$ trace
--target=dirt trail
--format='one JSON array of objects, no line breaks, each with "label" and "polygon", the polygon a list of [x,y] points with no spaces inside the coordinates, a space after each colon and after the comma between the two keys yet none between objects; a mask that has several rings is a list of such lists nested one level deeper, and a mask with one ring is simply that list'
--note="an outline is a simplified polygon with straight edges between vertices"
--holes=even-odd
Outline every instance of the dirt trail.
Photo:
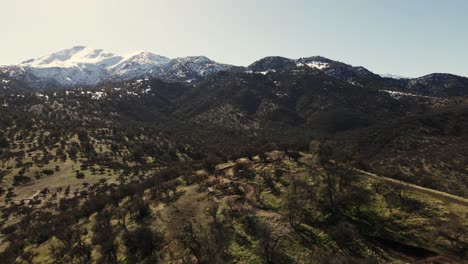
[{"label": "dirt trail", "polygon": [[40,194],[41,191],[39,190],[37,191],[33,194],[27,197],[22,198],[18,198],[12,199],[13,202],[28,201],[34,200],[34,197]]},{"label": "dirt trail", "polygon": [[362,170],[342,164],[339,164],[334,161],[332,162],[338,165],[352,170],[361,174],[361,175],[387,182],[400,185],[405,187],[413,191],[421,193],[443,200],[447,200],[451,202],[459,204],[464,206],[468,206],[468,199],[454,195],[444,192],[428,188],[413,184],[403,181],[379,175]]},{"label": "dirt trail", "polygon": [[[439,199],[448,201],[459,204],[464,206],[468,206],[468,199],[458,196],[444,192],[424,187],[399,180],[394,179],[372,173],[342,164],[336,163],[335,161],[331,161],[331,162],[343,167],[345,167],[361,174],[361,175],[380,180],[395,184],[401,185],[411,190],[431,196]],[[315,155],[310,154],[300,153],[304,156],[300,160],[312,166],[316,166],[317,161]]]},{"label": "dirt trail", "polygon": [[25,200],[33,200],[35,196],[39,195],[41,191],[39,190],[37,191],[32,195],[28,198],[24,199]]},{"label": "dirt trail", "polygon": [[435,197],[444,200],[448,200],[451,202],[457,203],[464,206],[468,206],[468,199],[454,195],[448,193],[427,188],[417,185],[398,180],[382,176],[377,175],[369,172],[354,168],[350,168],[353,170],[369,177],[377,179],[396,184],[402,185],[409,189]]},{"label": "dirt trail", "polygon": [[[331,162],[343,167],[350,169],[361,174],[361,175],[380,180],[404,186],[409,189],[414,191],[428,195],[443,200],[448,201],[459,204],[464,206],[468,206],[468,199],[448,193],[427,188],[414,184],[382,176],[352,167],[348,166],[344,164],[338,163],[332,160]],[[300,160],[313,166],[317,164],[316,156],[311,154],[304,154]]]}]

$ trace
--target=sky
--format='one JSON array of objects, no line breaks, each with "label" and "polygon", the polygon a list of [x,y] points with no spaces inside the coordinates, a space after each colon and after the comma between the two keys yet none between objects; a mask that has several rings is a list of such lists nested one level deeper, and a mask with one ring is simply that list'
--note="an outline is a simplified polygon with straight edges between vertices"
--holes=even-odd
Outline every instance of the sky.
[{"label": "sky", "polygon": [[280,56],[295,58],[319,55],[354,65],[363,66],[377,73],[390,73],[410,77],[415,77],[434,72],[443,72],[468,76],[468,1],[460,0],[248,0],[0,0],[0,65],[15,64],[31,58],[35,58],[78,45],[107,50],[119,54],[145,50],[169,57],[177,57],[193,55],[204,55],[216,61],[245,66],[265,56]]}]

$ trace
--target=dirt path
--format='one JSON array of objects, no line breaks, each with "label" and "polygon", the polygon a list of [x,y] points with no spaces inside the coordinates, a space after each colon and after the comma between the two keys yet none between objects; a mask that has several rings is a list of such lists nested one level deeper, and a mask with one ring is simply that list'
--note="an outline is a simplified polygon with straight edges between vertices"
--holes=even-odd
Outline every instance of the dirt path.
[{"label": "dirt path", "polygon": [[37,191],[32,195],[28,198],[24,199],[25,200],[33,200],[35,196],[39,195],[41,191],[37,190],[39,191]]},{"label": "dirt path", "polygon": [[[428,188],[402,181],[379,175],[362,170],[342,164],[338,164],[340,166],[345,167],[359,173],[364,176],[399,185],[403,186],[413,191],[421,193],[443,200],[459,204],[464,206],[468,206],[468,199],[458,196],[444,192]],[[317,161],[316,156],[311,154],[301,153],[303,156],[300,160],[312,166],[316,166]],[[330,162],[337,164],[335,161]]]},{"label": "dirt path", "polygon": [[[347,167],[357,172],[370,178],[378,179],[387,182],[404,186],[409,189],[418,192],[435,197],[442,200],[447,200],[464,206],[468,206],[468,199],[454,195],[448,193],[427,188],[417,185],[394,179],[374,174],[369,172],[354,168],[346,166]],[[345,166],[345,165],[340,164],[340,166]]]},{"label": "dirt path", "polygon": [[28,197],[20,198],[18,198],[12,199],[13,202],[28,201],[34,200],[34,197],[40,194],[41,191],[39,190],[37,191],[33,194]]}]

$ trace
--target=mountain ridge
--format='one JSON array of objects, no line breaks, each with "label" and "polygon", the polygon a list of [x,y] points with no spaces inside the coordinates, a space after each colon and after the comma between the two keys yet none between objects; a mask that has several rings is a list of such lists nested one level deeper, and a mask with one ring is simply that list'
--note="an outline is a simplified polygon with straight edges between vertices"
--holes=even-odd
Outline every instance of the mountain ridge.
[{"label": "mountain ridge", "polygon": [[393,90],[405,92],[415,92],[427,95],[437,95],[462,96],[466,95],[468,84],[468,78],[451,74],[435,73],[415,78],[400,78],[393,75],[379,75],[362,66],[355,66],[320,56],[315,56],[293,59],[277,56],[271,56],[260,59],[245,67],[221,63],[212,60],[205,56],[193,56],[170,58],[147,51],[142,51],[123,55],[119,55],[100,49],[95,49],[82,46],[77,46],[63,50],[41,57],[24,61],[17,65],[0,66],[0,79],[2,92],[9,90],[38,90],[52,88],[69,88],[87,86],[94,86],[106,83],[134,80],[144,78],[155,78],[172,82],[186,82],[191,83],[205,80],[210,76],[223,71],[241,71],[265,74],[277,71],[295,71],[305,67],[312,70],[319,71],[334,78],[359,86],[371,83],[382,86],[387,90]]},{"label": "mountain ridge", "polygon": [[17,65],[12,65],[0,66],[0,72],[7,73],[8,77],[15,78],[23,78],[19,75],[29,75],[34,76],[23,80],[30,83],[33,88],[40,89],[44,87],[36,81],[31,81],[36,77],[51,86],[56,87],[94,86],[107,82],[122,81],[146,77],[164,79],[170,81],[178,81],[183,82],[195,79],[203,79],[206,75],[233,67],[232,65],[218,63],[204,56],[192,56],[176,58],[171,59],[148,51],[144,51],[121,56],[101,49],[94,49],[81,46],[76,46],[69,49],[62,50],[36,59],[31,59],[24,61]]}]

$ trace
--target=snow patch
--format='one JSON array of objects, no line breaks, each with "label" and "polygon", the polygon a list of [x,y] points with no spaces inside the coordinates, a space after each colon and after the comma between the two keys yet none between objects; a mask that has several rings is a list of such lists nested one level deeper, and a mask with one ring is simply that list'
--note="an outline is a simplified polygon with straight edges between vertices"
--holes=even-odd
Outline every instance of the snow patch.
[{"label": "snow patch", "polygon": [[306,66],[317,69],[322,70],[330,67],[329,63],[316,61],[312,61],[314,62],[304,63],[297,63],[297,66],[300,67],[305,65]]},{"label": "snow patch", "polygon": [[270,69],[265,71],[255,72],[263,75],[266,75],[271,72],[273,73],[277,71],[274,69]]},{"label": "snow patch", "polygon": [[389,73],[385,73],[387,74],[378,74],[382,77],[385,78],[400,79],[410,79],[410,78],[402,76]]},{"label": "snow patch", "polygon": [[429,98],[433,98],[435,97],[421,95],[409,93],[401,92],[397,91],[385,90],[381,90],[379,91],[387,93],[391,96],[396,99],[399,99],[406,96],[409,97],[414,97]]},{"label": "snow patch", "polygon": [[97,100],[101,99],[107,95],[105,92],[99,91],[94,92],[90,91],[87,91],[86,93],[87,95],[91,95],[91,99],[93,100]]},{"label": "snow patch", "polygon": [[49,96],[47,95],[42,94],[40,93],[36,93],[35,95],[40,98],[45,98],[47,102],[49,100]]}]

